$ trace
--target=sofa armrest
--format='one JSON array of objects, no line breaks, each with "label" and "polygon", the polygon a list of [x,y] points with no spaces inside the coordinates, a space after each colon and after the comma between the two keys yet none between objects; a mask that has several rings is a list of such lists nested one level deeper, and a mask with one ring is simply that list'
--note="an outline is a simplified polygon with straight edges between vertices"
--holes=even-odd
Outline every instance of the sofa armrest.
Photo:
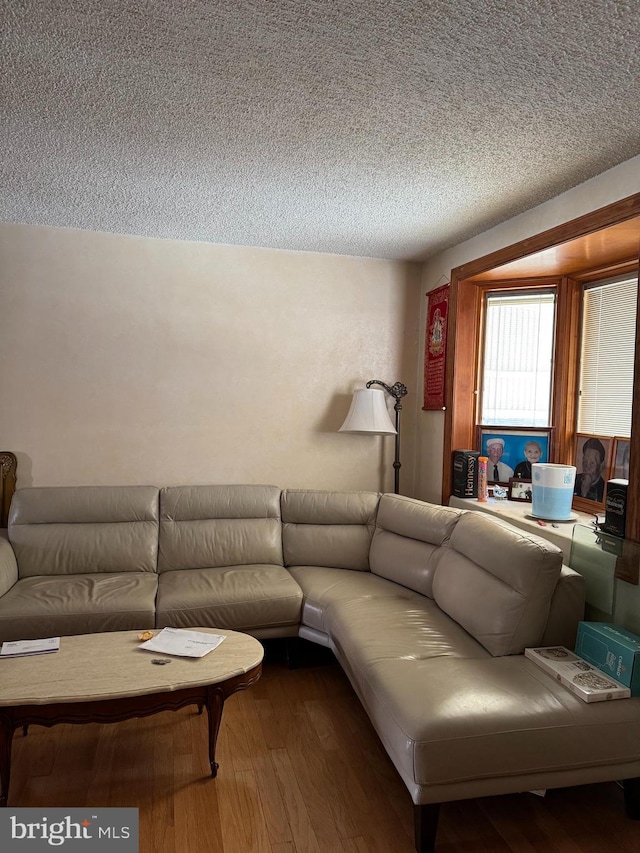
[{"label": "sofa armrest", "polygon": [[584,618],[585,600],[585,590],[583,576],[563,564],[562,570],[552,597],[548,621],[544,633],[541,645],[545,646],[560,645],[572,650],[574,649],[578,626],[578,622]]},{"label": "sofa armrest", "polygon": [[0,530],[0,595],[4,595],[18,580],[18,570],[17,563],[14,552],[11,545],[8,540],[6,530]]}]

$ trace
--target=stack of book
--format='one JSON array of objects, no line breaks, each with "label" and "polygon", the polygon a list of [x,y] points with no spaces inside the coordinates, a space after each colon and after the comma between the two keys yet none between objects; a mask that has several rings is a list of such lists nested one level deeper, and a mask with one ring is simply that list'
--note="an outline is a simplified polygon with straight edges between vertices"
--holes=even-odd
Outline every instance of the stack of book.
[{"label": "stack of book", "polygon": [[586,702],[602,701],[630,697],[631,693],[630,688],[618,682],[565,647],[557,646],[555,647],[531,648],[525,649],[525,656],[530,659],[579,697]]}]

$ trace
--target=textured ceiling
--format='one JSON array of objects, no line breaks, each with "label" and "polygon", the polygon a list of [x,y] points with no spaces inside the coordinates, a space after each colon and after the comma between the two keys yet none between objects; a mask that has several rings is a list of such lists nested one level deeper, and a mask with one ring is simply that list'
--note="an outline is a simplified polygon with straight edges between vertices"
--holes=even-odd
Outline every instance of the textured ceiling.
[{"label": "textured ceiling", "polygon": [[3,24],[0,219],[159,237],[419,260],[520,213],[640,153],[640,18],[637,1],[517,0],[300,0],[138,0],[0,0]]}]

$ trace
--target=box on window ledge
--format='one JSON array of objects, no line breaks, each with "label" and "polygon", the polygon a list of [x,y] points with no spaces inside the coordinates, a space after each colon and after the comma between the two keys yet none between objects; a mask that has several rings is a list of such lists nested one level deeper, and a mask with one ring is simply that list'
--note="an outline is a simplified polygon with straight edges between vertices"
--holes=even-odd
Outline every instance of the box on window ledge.
[{"label": "box on window ledge", "polygon": [[605,505],[605,521],[602,529],[607,533],[624,538],[625,534],[627,502],[628,480],[624,479],[612,479],[607,482]]},{"label": "box on window ledge", "polygon": [[575,651],[582,658],[591,663],[603,672],[630,688],[632,697],[640,695],[640,637],[616,625],[596,622],[579,622]]},{"label": "box on window ledge", "polygon": [[453,453],[453,473],[452,492],[454,496],[465,498],[477,498],[478,482],[478,459],[480,455],[479,451],[469,450],[455,450]]}]

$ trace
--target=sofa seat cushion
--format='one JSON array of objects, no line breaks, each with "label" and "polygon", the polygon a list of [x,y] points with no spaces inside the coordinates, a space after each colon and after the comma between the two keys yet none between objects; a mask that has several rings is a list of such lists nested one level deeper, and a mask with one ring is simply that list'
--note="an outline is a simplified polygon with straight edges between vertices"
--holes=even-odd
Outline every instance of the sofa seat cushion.
[{"label": "sofa seat cushion", "polygon": [[29,577],[19,580],[0,600],[0,641],[8,641],[56,636],[154,628],[155,624],[155,601],[157,589],[157,575],[146,572]]},{"label": "sofa seat cushion", "polygon": [[318,566],[292,566],[289,571],[300,586],[303,593],[302,624],[315,630],[326,632],[325,621],[325,610],[334,602],[345,602],[354,599],[359,600],[366,596],[401,596],[414,601],[424,601],[423,597],[409,590],[367,571],[350,570]]},{"label": "sofa seat cushion", "polygon": [[365,687],[372,666],[383,661],[449,660],[455,658],[482,660],[490,656],[483,646],[439,609],[435,602],[388,581],[388,589],[383,593],[346,601],[335,600],[326,610],[324,624],[340,662],[347,661],[346,668],[350,676],[355,679],[354,687],[359,691]]},{"label": "sofa seat cushion", "polygon": [[302,590],[283,566],[254,564],[249,565],[169,571],[159,575],[156,626],[181,628],[207,626],[250,632],[261,629],[298,625],[302,602]]}]

